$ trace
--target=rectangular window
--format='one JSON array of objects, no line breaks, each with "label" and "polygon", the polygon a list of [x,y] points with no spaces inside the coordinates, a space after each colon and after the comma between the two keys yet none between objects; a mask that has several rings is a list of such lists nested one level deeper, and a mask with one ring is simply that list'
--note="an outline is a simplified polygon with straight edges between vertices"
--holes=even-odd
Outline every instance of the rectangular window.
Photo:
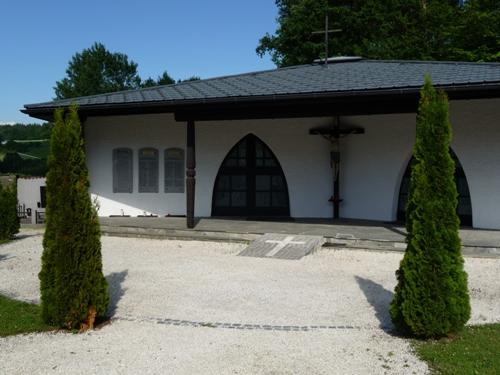
[{"label": "rectangular window", "polygon": [[185,180],[184,179],[185,173],[184,150],[177,148],[166,149],[164,156],[164,168],[165,172],[164,177],[164,189],[165,193],[184,193]]},{"label": "rectangular window", "polygon": [[158,150],[151,148],[144,148],[139,151],[139,193],[158,193],[158,184],[159,180],[158,175],[159,167],[158,154]]},{"label": "rectangular window", "polygon": [[133,193],[133,154],[131,149],[125,148],[121,148],[113,150],[113,193]]}]

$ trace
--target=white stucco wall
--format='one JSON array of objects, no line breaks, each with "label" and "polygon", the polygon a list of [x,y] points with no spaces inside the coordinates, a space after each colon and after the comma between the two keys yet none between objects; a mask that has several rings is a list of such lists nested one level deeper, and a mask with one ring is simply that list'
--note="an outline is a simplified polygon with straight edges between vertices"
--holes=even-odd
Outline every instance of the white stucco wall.
[{"label": "white stucco wall", "polygon": [[[152,213],[162,216],[167,214],[176,215],[185,215],[185,194],[164,193],[163,149],[174,147],[185,148],[185,128],[182,124],[176,123],[171,115],[149,115],[147,116],[123,116],[99,118],[89,118],[85,125],[87,157],[91,183],[91,193],[99,197],[100,207],[99,214],[103,216],[124,214],[133,216]],[[319,136],[312,136],[308,134],[310,128],[328,123],[326,119],[290,119],[286,120],[202,122],[196,124],[196,149],[197,165],[195,209],[196,216],[211,216],[211,211],[213,187],[218,170],[227,153],[238,141],[250,132],[262,139],[274,152],[282,166],[289,188],[291,215],[295,217],[332,217],[332,207],[328,200],[331,195],[331,170],[329,164],[329,143]],[[133,194],[112,192],[112,150],[118,147],[128,147],[134,151],[134,190]],[[160,150],[159,193],[138,193],[138,150],[144,147],[154,147]]]},{"label": "white stucco wall", "polygon": [[[415,135],[416,114],[396,114],[392,115],[350,117],[346,121],[365,128],[365,135],[351,136],[343,140],[341,147],[342,154],[341,195],[344,199],[341,208],[341,216],[347,218],[358,218],[387,221],[395,220],[397,211],[398,197],[401,180],[411,156]],[[500,229],[500,99],[452,101],[450,105],[450,120],[452,124],[453,134],[451,146],[461,162],[469,184],[473,214],[473,226],[479,228]]]},{"label": "white stucco wall", "polygon": [[[163,193],[163,150],[172,147],[185,148],[185,126],[176,122],[171,114],[89,118],[85,125],[88,164],[90,172],[92,194],[99,196],[101,216],[125,214],[135,216],[145,213],[180,215],[185,214],[185,194]],[[332,204],[327,201],[332,194],[332,173],[329,161],[330,144],[321,137],[308,135],[310,128],[329,124],[331,119],[295,119],[198,122],[196,126],[197,170],[195,215],[200,216],[211,216],[213,186],[219,168],[228,151],[242,138],[249,133],[255,134],[269,146],[278,158],[288,183],[291,215],[295,217],[311,217],[328,218],[332,216]],[[341,140],[342,171],[341,176],[341,217],[352,218],[391,221],[396,218],[397,203],[401,179],[411,155],[415,132],[415,114],[410,114],[344,117],[341,122],[365,127],[365,134],[350,136]],[[454,131],[452,146],[462,164],[468,180],[473,210],[473,223],[475,227],[500,229],[500,99],[452,102],[450,115]],[[128,147],[134,150],[134,193],[112,193],[112,150],[117,147]],[[160,150],[159,194],[138,193],[138,150],[143,147],[154,147]]]},{"label": "white stucco wall", "polygon": [[[152,115],[148,116],[129,116],[90,118],[85,122],[85,131],[87,162],[89,170],[91,188],[90,192],[98,197],[100,207],[99,216],[119,215],[123,214],[134,216],[145,214],[154,214],[161,215],[172,214],[176,215],[185,214],[185,201],[184,194],[174,193],[164,193],[164,183],[163,152],[165,148],[178,147],[185,149],[185,129],[182,124],[176,123],[170,115]],[[138,193],[138,150],[145,147],[153,147],[159,149],[159,183],[159,193]],[[113,193],[113,187],[112,150],[121,147],[131,148],[133,152],[133,193]]]},{"label": "white stucco wall", "polygon": [[454,128],[452,146],[464,169],[470,189],[473,215],[473,226],[479,228],[500,229],[500,98],[480,101],[451,102],[450,118]]},{"label": "white stucco wall", "polygon": [[25,178],[21,177],[17,179],[17,189],[18,205],[24,205],[26,209],[31,209],[32,213],[31,218],[31,222],[35,224],[35,211],[46,211],[42,208],[38,208],[38,204],[41,203],[41,199],[40,186],[46,186],[46,179],[43,177],[27,177]]}]

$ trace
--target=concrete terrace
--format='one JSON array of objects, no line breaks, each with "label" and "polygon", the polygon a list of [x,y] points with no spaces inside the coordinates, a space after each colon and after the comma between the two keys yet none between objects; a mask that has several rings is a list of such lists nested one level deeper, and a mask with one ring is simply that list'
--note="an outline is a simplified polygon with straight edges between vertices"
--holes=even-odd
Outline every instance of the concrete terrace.
[{"label": "concrete terrace", "polygon": [[[241,242],[251,242],[266,233],[281,233],[301,235],[317,235],[324,236],[326,241],[325,246],[370,250],[393,251],[405,251],[405,228],[400,224],[353,220],[306,220],[284,221],[253,221],[242,219],[199,218],[193,230],[186,227],[186,219],[182,217],[169,217],[165,218],[151,217],[112,217],[108,218],[100,218],[102,231],[106,235],[138,237]],[[460,232],[463,247],[464,255],[483,257],[500,257],[500,231],[463,228]]]}]

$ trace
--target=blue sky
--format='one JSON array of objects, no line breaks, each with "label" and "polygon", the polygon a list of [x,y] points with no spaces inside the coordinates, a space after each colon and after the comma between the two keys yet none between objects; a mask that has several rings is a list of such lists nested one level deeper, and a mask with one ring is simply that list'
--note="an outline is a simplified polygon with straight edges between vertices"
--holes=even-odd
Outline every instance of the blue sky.
[{"label": "blue sky", "polygon": [[144,78],[151,76],[155,78],[165,70],[175,79],[197,75],[203,78],[273,68],[273,64],[268,56],[261,58],[256,55],[255,50],[259,39],[267,32],[273,33],[276,28],[277,9],[273,0],[234,1],[226,0],[203,1],[199,0],[136,0],[100,0],[61,1],[57,0],[7,0],[0,3],[0,122],[39,122],[18,111],[24,104],[51,100],[54,96],[54,83],[63,78],[69,61],[73,55],[97,41],[101,42],[111,51],[124,53],[139,65],[139,75]]}]

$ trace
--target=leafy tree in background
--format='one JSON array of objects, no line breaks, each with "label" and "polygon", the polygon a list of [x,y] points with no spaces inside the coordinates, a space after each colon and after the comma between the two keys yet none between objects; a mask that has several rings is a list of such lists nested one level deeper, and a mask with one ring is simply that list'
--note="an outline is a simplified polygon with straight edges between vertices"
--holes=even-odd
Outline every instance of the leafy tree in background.
[{"label": "leafy tree in background", "polygon": [[49,171],[47,175],[47,189],[46,226],[43,243],[42,268],[39,276],[40,282],[43,318],[47,324],[73,329],[92,329],[95,319],[105,318],[109,300],[107,282],[103,275],[99,224],[96,210],[91,201],[88,189],[89,184],[80,123],[76,106],[72,106],[64,117],[63,109],[55,111],[55,124],[53,129],[49,159]]},{"label": "leafy tree in background", "polygon": [[468,0],[465,4],[463,13],[459,23],[456,28],[455,46],[453,51],[457,60],[472,61],[500,61],[500,0]]},{"label": "leafy tree in background", "polygon": [[[55,91],[56,99],[65,99],[131,89],[143,87],[151,87],[161,85],[167,85],[177,83],[165,70],[156,80],[150,77],[143,81],[138,74],[138,64],[128,59],[128,55],[121,53],[113,53],[107,50],[103,44],[97,42],[89,48],[75,54],[70,61],[66,73],[66,77],[60,81],[56,81]],[[186,81],[200,79],[196,75],[186,79]]]},{"label": "leafy tree in background", "polygon": [[180,79],[176,82],[178,83],[185,82],[197,81],[201,79],[199,76],[194,75],[185,79]]},{"label": "leafy tree in background", "polygon": [[276,0],[278,11],[278,28],[274,35],[266,34],[260,41],[256,51],[261,56],[269,52],[273,61],[279,66],[287,66],[308,63],[324,55],[324,36],[312,32],[324,30],[325,13],[329,15],[330,29],[341,29],[341,32],[329,36],[330,55],[359,55],[367,58],[384,59],[453,60],[480,61],[500,61],[500,2],[496,0],[469,0],[463,8],[454,0]]},{"label": "leafy tree in background", "polygon": [[454,178],[455,166],[449,151],[451,136],[451,127],[448,116],[448,101],[445,93],[436,91],[432,85],[430,77],[426,77],[425,85],[422,89],[417,119],[416,137],[407,210],[407,248],[397,274],[398,283],[395,289],[395,295],[390,307],[391,318],[398,330],[404,334],[427,338],[441,337],[460,331],[470,317],[470,306],[467,285],[467,276],[464,270],[459,233],[459,219],[456,212],[458,194]]},{"label": "leafy tree in background", "polygon": [[157,80],[155,80],[150,77],[142,82],[140,87],[152,87],[160,85],[167,85],[184,82],[195,81],[200,80],[200,77],[194,75],[186,79],[178,79],[176,82],[166,71],[160,76],[158,76]]},{"label": "leafy tree in background", "polygon": [[160,85],[165,85],[174,84],[175,80],[169,75],[167,71],[164,71],[162,75],[158,76],[157,80],[155,80],[150,77],[142,82],[141,85],[143,87],[152,87]]},{"label": "leafy tree in background", "polygon": [[127,55],[120,53],[113,53],[107,50],[103,44],[96,43],[89,48],[84,50],[80,53],[76,53],[72,58],[66,71],[66,77],[60,81],[56,82],[55,90],[56,98],[61,99],[98,94],[103,93],[137,88],[140,87],[141,80],[138,74],[137,69],[138,65],[134,61],[129,61]]}]

